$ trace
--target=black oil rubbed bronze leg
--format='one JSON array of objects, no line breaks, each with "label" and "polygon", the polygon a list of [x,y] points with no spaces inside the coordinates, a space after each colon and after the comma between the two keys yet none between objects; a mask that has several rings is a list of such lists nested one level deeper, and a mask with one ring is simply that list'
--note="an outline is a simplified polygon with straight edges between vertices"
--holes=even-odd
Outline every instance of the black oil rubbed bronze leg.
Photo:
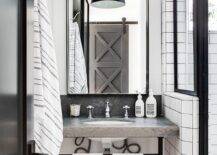
[{"label": "black oil rubbed bronze leg", "polygon": [[158,140],[158,153],[159,155],[163,155],[163,137],[159,137]]}]

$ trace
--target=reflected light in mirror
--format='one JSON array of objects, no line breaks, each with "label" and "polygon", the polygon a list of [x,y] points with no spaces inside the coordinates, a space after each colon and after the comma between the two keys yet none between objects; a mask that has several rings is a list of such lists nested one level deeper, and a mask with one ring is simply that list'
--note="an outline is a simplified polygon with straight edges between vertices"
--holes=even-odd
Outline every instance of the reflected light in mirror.
[{"label": "reflected light in mirror", "polygon": [[125,6],[125,0],[92,0],[91,5],[98,8],[117,8]]}]

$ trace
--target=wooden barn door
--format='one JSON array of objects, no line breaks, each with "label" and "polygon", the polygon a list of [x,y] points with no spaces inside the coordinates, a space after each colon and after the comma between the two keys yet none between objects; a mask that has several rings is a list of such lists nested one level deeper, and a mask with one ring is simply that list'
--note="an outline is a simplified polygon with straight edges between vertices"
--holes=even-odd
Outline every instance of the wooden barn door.
[{"label": "wooden barn door", "polygon": [[89,66],[89,83],[90,93],[128,93],[128,35],[128,27],[126,27],[126,32],[124,33],[122,25],[100,24],[90,24],[90,43]]}]

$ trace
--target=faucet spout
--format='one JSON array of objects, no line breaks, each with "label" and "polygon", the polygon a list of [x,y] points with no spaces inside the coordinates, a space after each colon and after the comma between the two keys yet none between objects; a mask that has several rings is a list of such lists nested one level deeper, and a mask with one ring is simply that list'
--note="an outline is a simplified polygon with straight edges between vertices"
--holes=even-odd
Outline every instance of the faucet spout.
[{"label": "faucet spout", "polygon": [[105,117],[108,118],[110,118],[110,113],[109,100],[108,101],[107,99],[106,104]]}]

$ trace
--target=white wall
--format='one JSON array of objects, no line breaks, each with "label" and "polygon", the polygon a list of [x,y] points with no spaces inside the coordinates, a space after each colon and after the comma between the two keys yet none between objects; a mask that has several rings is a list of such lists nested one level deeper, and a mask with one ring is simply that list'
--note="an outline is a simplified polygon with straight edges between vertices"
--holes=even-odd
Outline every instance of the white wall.
[{"label": "white wall", "polygon": [[64,0],[48,0],[48,4],[50,15],[52,26],[53,34],[54,38],[54,42],[56,50],[57,64],[59,73],[60,83],[60,91],[61,95],[66,94],[66,1]]},{"label": "white wall", "polygon": [[161,15],[161,0],[151,0],[149,1],[150,5],[148,6],[150,6],[149,10],[150,10],[149,26],[150,30],[149,38],[150,45],[149,56],[150,61],[149,64],[149,88],[153,90],[155,94],[157,94],[161,95],[161,90],[162,92],[161,86],[161,82],[162,78],[161,69],[162,64],[161,61]]}]

